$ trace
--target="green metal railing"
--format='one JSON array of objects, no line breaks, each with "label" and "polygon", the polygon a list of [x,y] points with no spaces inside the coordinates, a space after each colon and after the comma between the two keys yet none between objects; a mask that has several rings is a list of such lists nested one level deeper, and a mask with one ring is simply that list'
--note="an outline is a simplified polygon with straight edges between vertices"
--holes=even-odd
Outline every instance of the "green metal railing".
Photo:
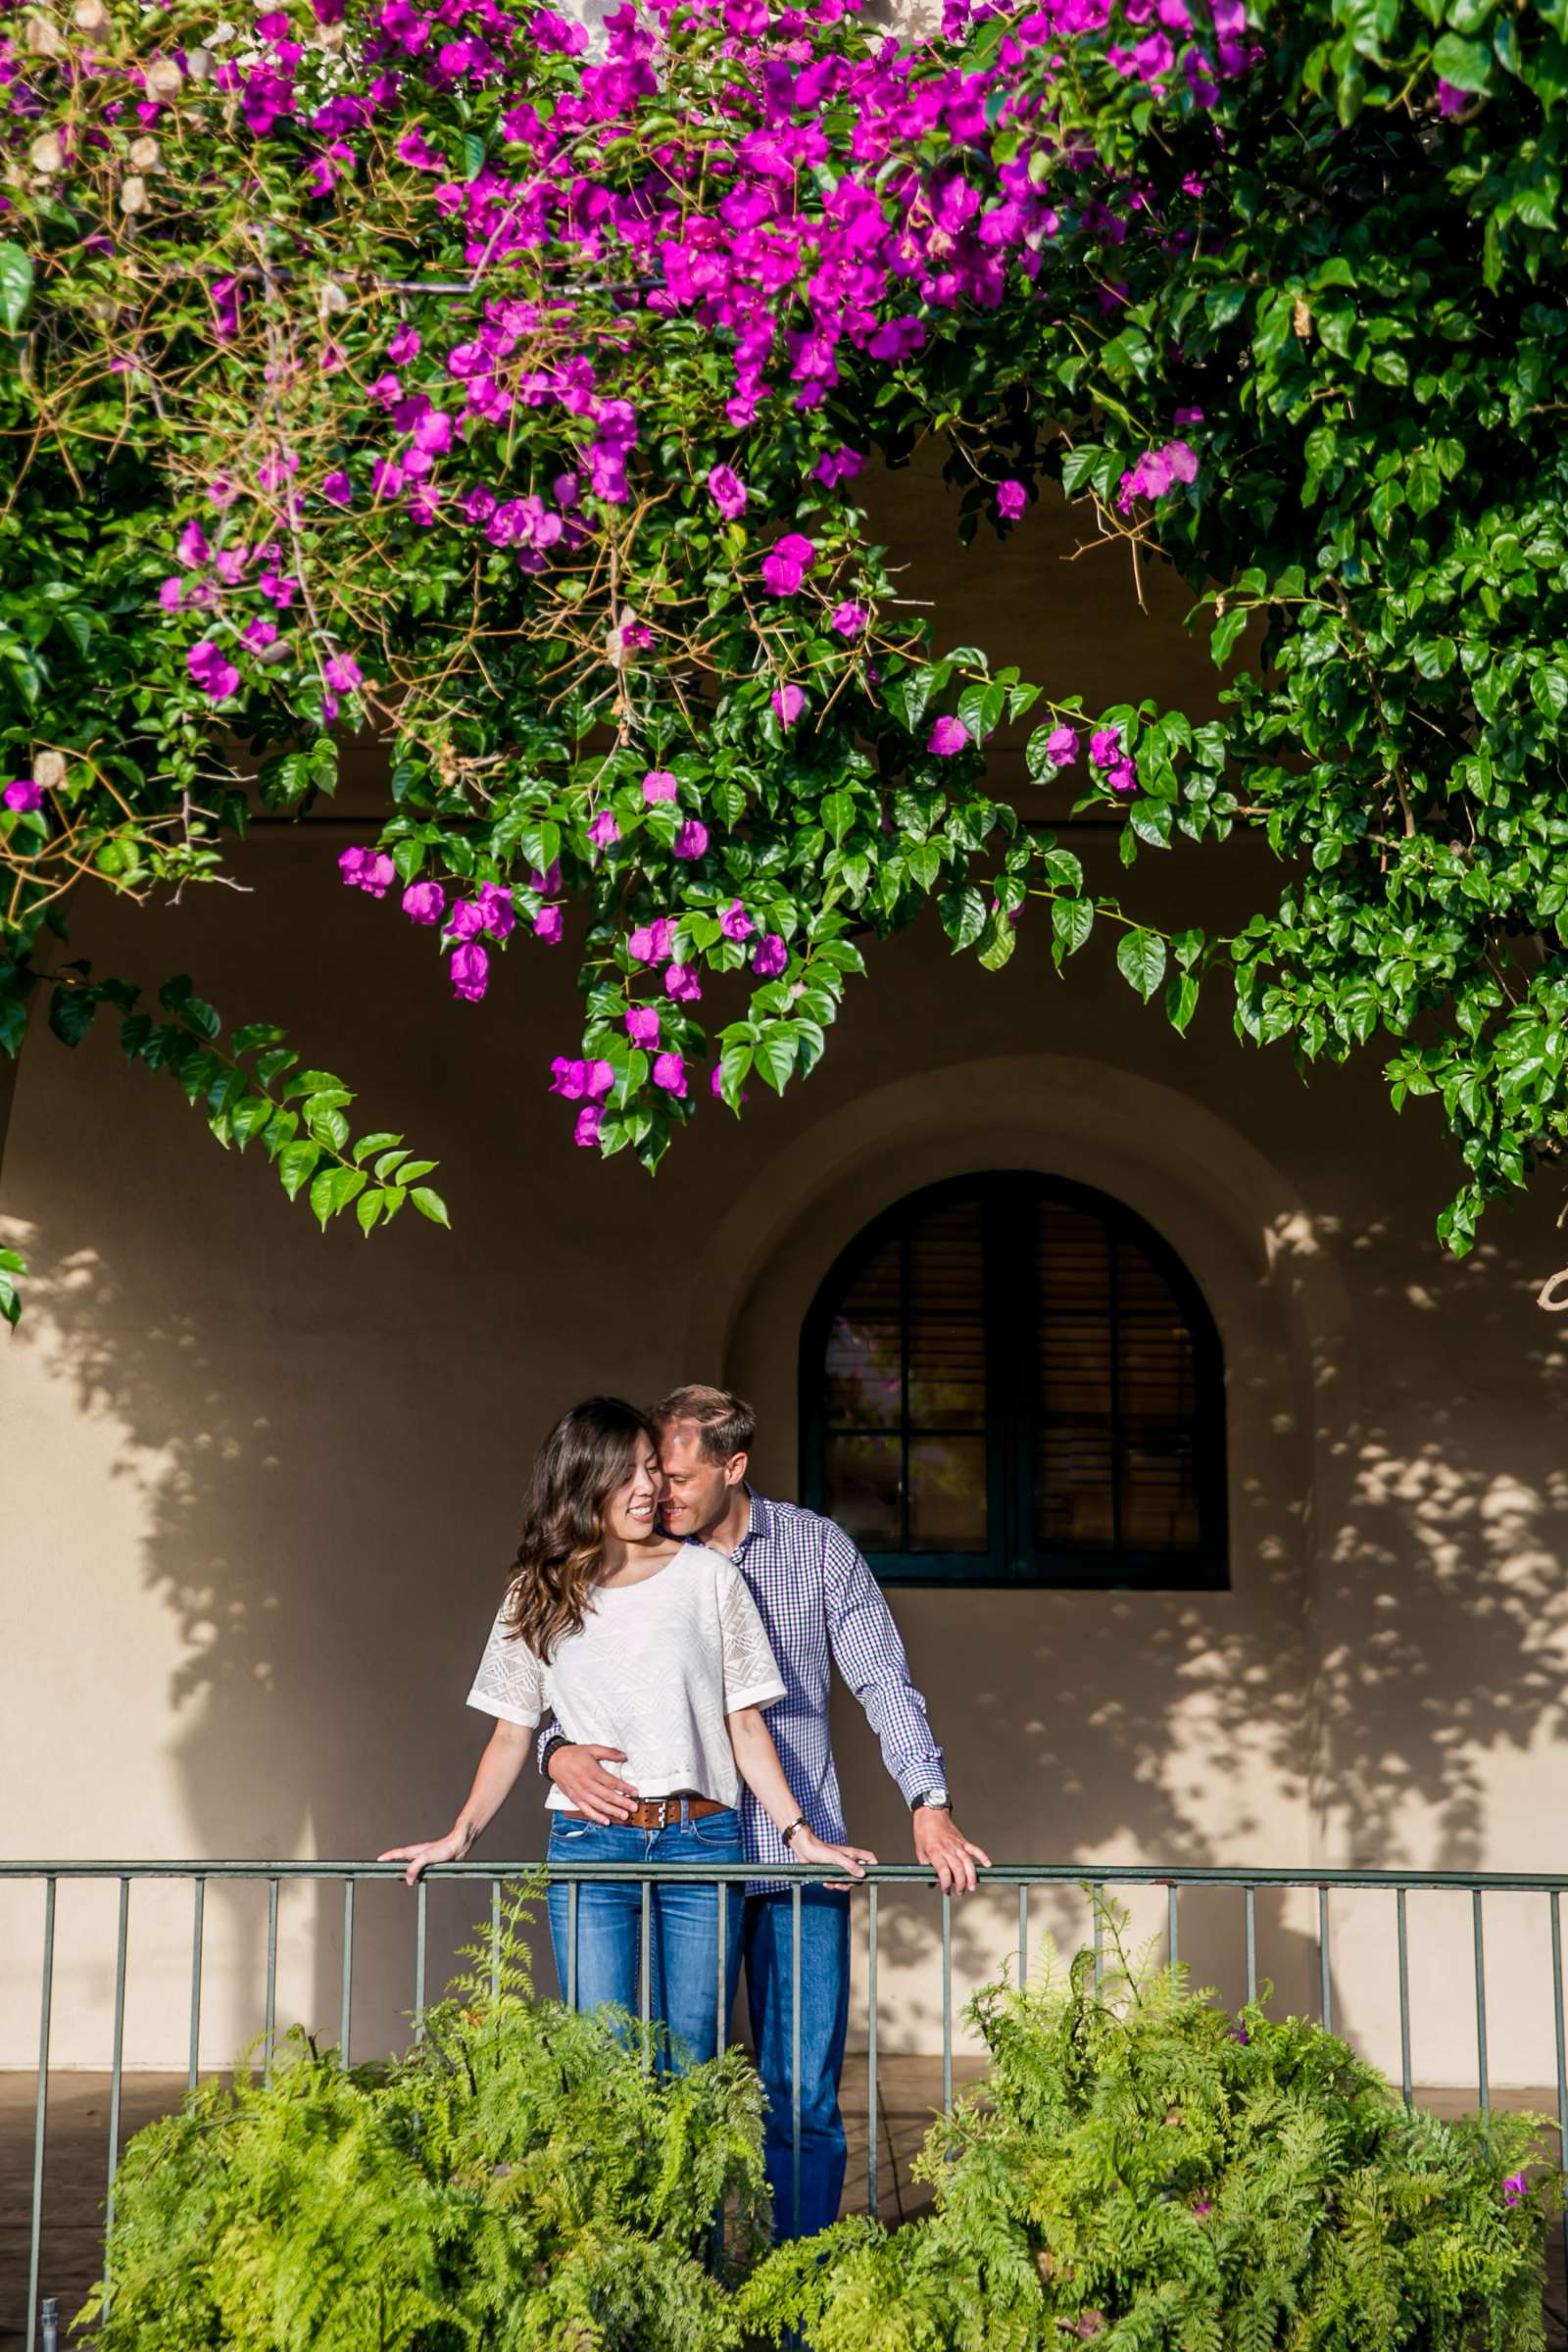
[{"label": "green metal railing", "polygon": [[[1555,2090],[1560,2147],[1568,2152],[1568,2048],[1565,2032],[1561,1901],[1568,1876],[1084,1864],[998,1865],[979,1874],[984,1887],[1017,1889],[1016,1981],[1029,1977],[1031,1892],[1080,1886],[1095,1896],[1094,1946],[1101,1950],[1101,1899],[1118,1890],[1153,1886],[1166,1890],[1164,1938],[1169,1961],[1180,1961],[1182,1891],[1224,1890],[1240,1895],[1240,1934],[1248,2000],[1259,1991],[1257,1897],[1266,1891],[1315,1890],[1319,2010],[1323,2024],[1334,2025],[1333,1898],[1342,1892],[1392,1897],[1402,2096],[1413,2102],[1408,1896],[1430,1891],[1469,1897],[1478,2104],[1486,2112],[1492,2100],[1486,1968],[1486,1902],[1504,1895],[1538,1895],[1548,1909]],[[29,2234],[27,2345],[37,2347],[58,1896],[61,1882],[96,1881],[118,1886],[106,2182],[106,2230],[113,2218],[120,2146],[132,1883],[176,1881],[192,1889],[188,2083],[199,2078],[207,1887],[242,1882],[264,1886],[268,1896],[262,2063],[270,2080],[277,2033],[279,1896],[288,1884],[340,1883],[343,1908],[338,2047],[347,2060],[352,2052],[357,1889],[368,1882],[400,1880],[401,1865],[344,1861],[222,1861],[164,1862],[0,1862],[0,1882],[34,1882],[42,1892],[42,1952]],[[938,1891],[928,1869],[879,1863],[855,1891],[864,1910],[868,2145],[865,2187],[869,2212],[878,2206],[878,1908],[883,1889],[925,1890],[940,1909],[943,2104],[951,2107],[954,2084],[953,1896]],[[441,1865],[422,1876],[413,1898],[412,2018],[417,2039],[427,2002],[428,1906],[431,1883],[470,1882],[489,1886],[493,1985],[499,1985],[504,1888],[511,1883],[540,1879],[544,1865],[469,1862]],[[641,2011],[649,2022],[652,1889],[664,1881],[691,1881],[692,1865],[557,1863],[549,1878],[568,1887],[567,2003],[576,2004],[576,1936],[579,1887],[595,1882],[631,1883],[641,1888]],[[798,2211],[801,2168],[801,1985],[802,1889],[831,1875],[800,1866],[769,1868],[767,1884],[787,1886],[792,1899],[793,1984],[791,2057],[793,2190]],[[714,1987],[721,2040],[727,2026],[726,1910],[756,1876],[756,1865],[703,1863],[700,1878],[719,1886]]]}]

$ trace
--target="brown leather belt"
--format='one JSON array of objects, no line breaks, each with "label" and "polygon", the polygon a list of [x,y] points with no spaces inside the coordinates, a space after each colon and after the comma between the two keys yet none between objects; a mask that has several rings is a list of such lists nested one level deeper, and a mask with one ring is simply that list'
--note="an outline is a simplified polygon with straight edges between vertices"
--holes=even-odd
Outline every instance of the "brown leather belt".
[{"label": "brown leather belt", "polygon": [[[662,1798],[640,1800],[629,1817],[625,1817],[614,1825],[632,1827],[647,1831],[661,1831],[679,1821],[683,1807],[688,1818],[699,1819],[731,1809],[704,1796],[682,1796],[677,1794]],[[560,1818],[582,1822],[587,1816],[573,1812],[565,1812]]]}]

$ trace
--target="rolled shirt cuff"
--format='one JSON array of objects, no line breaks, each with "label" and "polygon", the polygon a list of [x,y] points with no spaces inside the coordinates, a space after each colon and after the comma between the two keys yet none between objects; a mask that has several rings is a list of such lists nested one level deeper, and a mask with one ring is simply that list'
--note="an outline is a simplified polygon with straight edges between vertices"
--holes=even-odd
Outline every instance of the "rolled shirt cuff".
[{"label": "rolled shirt cuff", "polygon": [[947,1787],[945,1762],[941,1751],[932,1751],[928,1756],[901,1769],[896,1779],[906,1802],[912,1809],[918,1797],[933,1788]]}]

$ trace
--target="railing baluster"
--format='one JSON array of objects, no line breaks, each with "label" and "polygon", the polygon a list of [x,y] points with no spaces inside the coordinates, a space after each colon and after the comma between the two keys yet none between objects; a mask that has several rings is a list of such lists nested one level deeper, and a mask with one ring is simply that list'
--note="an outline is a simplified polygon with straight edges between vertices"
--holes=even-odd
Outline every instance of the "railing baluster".
[{"label": "railing baluster", "polygon": [[868,2120],[867,2211],[874,2220],[878,2207],[878,2132],[877,2072],[878,1994],[877,1982],[878,1940],[878,1886],[873,1883],[868,1889],[868,1968],[867,1990],[868,2014]]},{"label": "railing baluster", "polygon": [[1479,2103],[1482,2114],[1490,2111],[1490,2096],[1484,1944],[1483,1897],[1481,1889],[1476,1887],[1472,1896]]},{"label": "railing baluster", "polygon": [[567,1979],[566,1997],[567,2007],[574,2011],[578,2008],[577,1985],[579,1883],[574,1880],[569,1883],[567,1891],[568,1930]]},{"label": "railing baluster", "polygon": [[[1553,1890],[1549,1897],[1553,1994],[1553,2011],[1559,2136],[1559,2166],[1568,2161],[1568,2050],[1565,2045],[1563,1963],[1559,1891]],[[1563,2237],[1565,2265],[1568,2269],[1568,2202],[1565,2202],[1561,2223]]]},{"label": "railing baluster", "polygon": [[351,1877],[344,1880],[344,1905],[340,2003],[339,2062],[344,2071],[351,2070],[352,1995],[356,1881]]},{"label": "railing baluster", "polygon": [[273,2068],[276,2015],[276,1974],[279,1880],[273,1876],[269,1882],[267,1962],[265,2001],[264,2049],[264,2081],[270,2085]]},{"label": "railing baluster", "polygon": [[791,1886],[792,1907],[792,1961],[791,2087],[792,2126],[792,2235],[800,2235],[802,2148],[802,2095],[801,2073],[802,2030],[802,1886],[798,1881]]},{"label": "railing baluster", "polygon": [[1097,1992],[1102,1984],[1104,1971],[1103,1950],[1103,1919],[1105,1891],[1103,1883],[1097,1883],[1094,1887],[1094,1921],[1093,1926],[1094,1981]]},{"label": "railing baluster", "polygon": [[1018,1926],[1018,1988],[1020,1992],[1026,1989],[1028,1981],[1028,1913],[1029,1891],[1027,1882],[1020,1881],[1017,1890]]},{"label": "railing baluster", "polygon": [[1257,1995],[1255,1886],[1250,1884],[1244,1888],[1247,1981],[1247,2000],[1250,2005],[1255,2002]]},{"label": "railing baluster", "polygon": [[416,1888],[415,1984],[415,2038],[416,2043],[423,2040],[426,1978],[427,1905],[427,1880],[421,1872]]},{"label": "railing baluster", "polygon": [[641,1960],[640,2012],[643,2029],[643,2052],[645,2065],[652,2062],[652,1882],[645,1878],[641,1885]]},{"label": "railing baluster", "polygon": [[952,1894],[945,1888],[942,1895],[942,2011],[943,2033],[943,2106],[945,2115],[951,2112],[953,2100],[952,1993]]},{"label": "railing baluster", "polygon": [[46,1880],[37,2080],[35,2089],[35,2110],[28,2280],[27,2327],[28,2352],[35,2352],[39,2298],[45,2143],[46,2139],[53,1971],[57,1894],[57,1880],[51,1875]]},{"label": "railing baluster", "polygon": [[501,1989],[501,1881],[491,1880],[491,2001],[499,2001]]},{"label": "railing baluster", "polygon": [[1401,2059],[1401,2085],[1403,2102],[1408,2112],[1413,2105],[1406,1897],[1406,1888],[1402,1886],[1396,1888],[1396,1926]]},{"label": "railing baluster", "polygon": [[1174,1970],[1179,1964],[1178,1889],[1175,1882],[1167,1882],[1167,1930],[1169,1966]]},{"label": "railing baluster", "polygon": [[1329,1892],[1326,1886],[1320,1885],[1318,1890],[1318,1928],[1320,1974],[1320,1999],[1322,2023],[1326,2031],[1332,2031],[1333,2012],[1330,1933]]},{"label": "railing baluster", "polygon": [[106,2315],[110,2307],[111,2259],[110,2255],[115,2208],[115,2182],[118,2169],[123,2048],[123,2033],[128,1929],[128,1904],[130,1880],[122,1876],[120,1881],[116,1964],[105,2220],[104,2303]]},{"label": "railing baluster", "polygon": [[727,2044],[728,2033],[728,1993],[727,1883],[721,1879],[716,1886],[717,1904],[716,1923],[715,2054],[722,2054]]},{"label": "railing baluster", "polygon": [[198,2082],[200,2058],[200,2029],[203,1958],[205,1879],[198,1874],[193,1883],[193,1923],[190,2030],[187,2090],[194,2089]]}]

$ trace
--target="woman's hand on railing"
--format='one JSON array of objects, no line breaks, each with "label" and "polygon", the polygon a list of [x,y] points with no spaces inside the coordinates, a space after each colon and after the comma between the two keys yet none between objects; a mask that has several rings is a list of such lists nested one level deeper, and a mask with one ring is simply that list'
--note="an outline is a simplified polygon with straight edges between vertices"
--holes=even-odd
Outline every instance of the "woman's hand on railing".
[{"label": "woman's hand on railing", "polygon": [[[874,1853],[846,1844],[830,1843],[818,1838],[803,1823],[788,1843],[791,1860],[815,1866],[843,1868],[855,1882],[862,1878],[866,1865],[874,1865],[877,1859]],[[846,1886],[848,1882],[834,1882],[835,1891]]]},{"label": "woman's hand on railing", "polygon": [[404,1874],[406,1884],[413,1887],[425,1868],[436,1864],[465,1859],[474,1840],[474,1830],[466,1823],[461,1823],[443,1838],[387,1850],[377,1856],[378,1862],[402,1861],[408,1865]]}]

